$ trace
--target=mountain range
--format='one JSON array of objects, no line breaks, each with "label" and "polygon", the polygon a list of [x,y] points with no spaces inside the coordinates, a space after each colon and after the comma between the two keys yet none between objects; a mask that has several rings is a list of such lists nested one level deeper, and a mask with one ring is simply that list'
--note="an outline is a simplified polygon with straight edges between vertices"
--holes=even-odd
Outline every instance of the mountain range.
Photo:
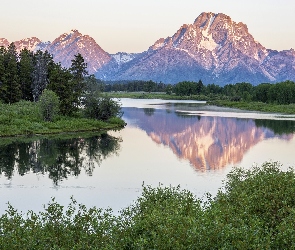
[{"label": "mountain range", "polygon": [[[287,80],[295,80],[295,53],[294,49],[279,51],[268,49],[255,40],[248,30],[247,26],[241,22],[237,23],[225,14],[204,13],[197,17],[193,24],[183,24],[175,34],[170,37],[159,39],[145,51],[141,53],[127,53],[121,52],[114,54],[108,53],[99,46],[92,37],[82,34],[77,30],[62,34],[52,42],[43,42],[35,37],[29,38],[14,42],[19,51],[24,48],[34,51],[39,49],[46,50],[53,55],[55,61],[60,62],[65,67],[69,67],[75,54],[80,53],[88,64],[88,72],[103,80],[150,80],[167,83],[176,83],[182,81],[196,81],[200,79],[205,83],[213,83],[221,85],[240,82],[249,82],[253,84],[258,84],[264,82],[277,82]],[[9,41],[4,38],[0,38],[0,46],[9,46]]]}]

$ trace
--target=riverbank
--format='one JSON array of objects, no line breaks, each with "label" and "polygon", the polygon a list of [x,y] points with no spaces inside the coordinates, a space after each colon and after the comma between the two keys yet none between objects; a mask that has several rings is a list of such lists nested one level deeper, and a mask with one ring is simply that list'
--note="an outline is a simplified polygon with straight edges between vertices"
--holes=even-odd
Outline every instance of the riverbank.
[{"label": "riverbank", "polygon": [[231,101],[227,98],[223,96],[215,95],[211,95],[207,96],[203,95],[179,96],[173,94],[169,95],[164,93],[157,93],[135,92],[114,92],[110,93],[107,93],[107,96],[115,98],[122,98],[145,99],[152,99],[175,100],[192,100],[205,101],[209,105],[213,105],[221,107],[227,107],[240,109],[245,110],[263,112],[272,113],[291,114],[295,114],[295,104],[283,105],[250,101]]},{"label": "riverbank", "polygon": [[291,114],[295,114],[295,104],[283,105],[272,104],[259,102],[254,102],[248,101],[250,102],[241,101],[237,102],[224,100],[216,100],[212,101],[206,102],[211,105],[215,105],[221,107],[226,107],[235,108],[243,110],[255,111],[271,113]]},{"label": "riverbank", "polygon": [[0,104],[0,137],[22,136],[43,135],[50,134],[67,133],[93,131],[111,130],[123,128],[125,126],[125,122],[121,119],[117,117],[110,119],[106,122],[98,120],[84,118],[77,113],[76,117],[58,116],[54,121],[50,122],[42,121],[39,112],[37,103],[22,101],[21,102],[9,105],[10,104]]}]

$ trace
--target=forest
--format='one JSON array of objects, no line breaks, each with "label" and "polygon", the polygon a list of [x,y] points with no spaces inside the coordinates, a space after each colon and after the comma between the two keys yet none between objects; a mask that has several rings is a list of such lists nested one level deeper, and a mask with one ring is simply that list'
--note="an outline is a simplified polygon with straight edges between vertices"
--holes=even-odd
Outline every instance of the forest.
[{"label": "forest", "polygon": [[[53,56],[46,51],[44,52],[40,50],[34,52],[24,49],[18,53],[14,44],[12,42],[7,48],[0,47],[0,103],[1,107],[0,118],[0,136],[5,136],[36,133],[52,133],[76,131],[81,130],[85,131],[99,129],[103,127],[108,129],[117,125],[120,127],[124,126],[124,122],[120,118],[122,114],[120,104],[114,100],[108,97],[102,96],[96,79],[92,75],[88,75],[87,66],[81,54],[74,55],[70,69],[62,67],[60,63],[54,62]],[[107,122],[112,119],[112,126],[101,123],[100,121]]]},{"label": "forest", "polygon": [[43,91],[46,89],[54,91],[61,101],[61,113],[65,115],[72,114],[79,103],[79,99],[85,86],[84,76],[87,76],[87,65],[84,61],[83,57],[79,54],[75,56],[69,69],[64,68],[59,64],[54,62],[52,56],[47,51],[43,52],[40,50],[34,52],[24,49],[18,54],[15,46],[12,42],[7,49],[1,46],[0,53],[0,100],[4,103],[14,103],[23,100],[34,102],[39,101]]}]

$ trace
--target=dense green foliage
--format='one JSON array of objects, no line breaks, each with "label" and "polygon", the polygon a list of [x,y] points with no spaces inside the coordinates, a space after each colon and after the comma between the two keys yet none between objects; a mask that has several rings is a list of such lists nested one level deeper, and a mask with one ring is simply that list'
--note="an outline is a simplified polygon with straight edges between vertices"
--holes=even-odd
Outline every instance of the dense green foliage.
[{"label": "dense green foliage", "polygon": [[239,168],[233,169],[227,177],[227,181],[214,198],[208,194],[204,201],[197,199],[191,192],[171,187],[143,187],[143,193],[134,204],[120,211],[119,215],[114,215],[112,211],[95,208],[88,209],[74,200],[66,208],[59,204],[53,199],[45,208],[44,212],[37,213],[30,211],[25,216],[9,205],[6,213],[0,217],[0,244],[3,249],[126,249],[284,249],[295,249],[295,229],[294,225],[295,207],[295,174],[293,170],[281,171],[279,163],[271,162],[249,170]]},{"label": "dense green foliage", "polygon": [[[52,56],[47,51],[43,52],[39,50],[35,52],[31,52],[25,49],[18,54],[15,46],[12,42],[7,49],[0,46],[0,103],[11,104],[16,104],[11,107],[6,105],[0,111],[0,136],[6,136],[23,134],[64,132],[99,129],[109,127],[114,127],[116,122],[118,126],[122,126],[123,122],[121,119],[115,119],[120,113],[121,106],[115,101],[103,98],[97,99],[100,103],[98,104],[94,102],[88,104],[87,108],[99,109],[100,115],[89,116],[87,110],[83,115],[82,105],[82,101],[86,93],[90,95],[92,90],[88,88],[88,82],[92,82],[99,87],[98,81],[92,76],[88,77],[87,66],[81,54],[76,54],[69,69],[63,68],[60,63],[55,63]],[[110,120],[108,125],[98,121],[90,121],[81,117],[106,121]],[[38,102],[39,105],[29,104],[22,101]],[[44,122],[51,122],[56,119],[55,124],[45,124]],[[24,107],[20,106],[24,103]]]},{"label": "dense green foliage", "polygon": [[99,96],[87,95],[84,101],[84,113],[87,118],[93,118],[99,120],[106,121],[110,119],[112,117],[120,117],[122,116],[121,107],[119,103],[113,99],[109,97],[105,96]]},{"label": "dense green foliage", "polygon": [[[208,100],[217,99],[231,101],[240,101],[249,102],[249,101],[266,103],[270,104],[285,105],[295,103],[295,83],[291,81],[286,81],[273,84],[268,83],[264,83],[254,86],[252,84],[243,82],[235,84],[228,84],[222,87],[222,86],[211,84],[204,85],[200,79],[198,82],[192,82],[186,81],[180,82],[174,85],[169,84],[157,83],[150,81],[147,82],[143,81],[132,81],[130,82],[126,81],[105,84],[104,91],[109,92],[113,91],[116,92],[120,91],[129,92],[161,92],[170,95],[173,93],[177,96],[181,97],[185,97],[189,99],[196,98]],[[148,90],[143,87],[147,85],[153,85],[153,87]]]},{"label": "dense green foliage", "polygon": [[50,89],[56,93],[60,100],[60,112],[64,115],[72,115],[77,112],[81,103],[81,97],[85,90],[85,78],[88,74],[86,70],[87,66],[81,54],[77,54],[73,60],[70,69],[63,68],[60,63],[55,63],[52,56],[47,51],[43,52],[39,50],[35,52],[31,52],[26,49],[22,50],[18,55],[15,46],[12,42],[7,49],[1,46],[0,53],[0,101],[7,103],[13,103],[24,100],[37,102],[45,89]]},{"label": "dense green foliage", "polygon": [[168,85],[161,82],[159,83],[154,82],[150,80],[151,81],[141,81],[137,80],[139,81],[122,81],[108,82],[108,81],[104,83],[101,81],[102,82],[104,86],[103,90],[106,92],[112,92],[112,91],[116,92],[120,91],[129,92],[136,92],[143,91],[151,93],[149,92],[166,92],[168,86],[172,86],[173,85]]},{"label": "dense green foliage", "polygon": [[196,94],[200,94],[203,90],[204,92],[204,86],[201,80],[198,83],[185,81],[179,83],[174,86],[174,91],[176,95],[183,96],[190,96]]},{"label": "dense green foliage", "polygon": [[37,134],[46,134],[66,132],[91,131],[104,130],[110,129],[121,128],[125,126],[124,121],[119,118],[115,117],[111,118],[106,122],[99,120],[84,118],[82,114],[78,116],[74,117],[64,116],[58,115],[53,122],[47,122],[42,119],[40,112],[40,108],[39,103],[32,102],[26,101],[22,101],[10,105],[8,104],[0,104],[0,136],[28,135]]},{"label": "dense green foliage", "polygon": [[98,83],[99,82],[93,77],[95,76],[91,76],[85,79],[85,88],[86,90],[82,101],[84,112],[85,117],[90,118],[106,121],[113,117],[121,117],[123,113],[121,111],[121,107],[119,102],[105,95],[101,94],[102,89],[102,85]]},{"label": "dense green foliage", "polygon": [[41,115],[43,120],[46,121],[52,122],[55,119],[59,112],[59,99],[55,93],[53,91],[45,89],[42,94],[39,101],[39,106]]}]

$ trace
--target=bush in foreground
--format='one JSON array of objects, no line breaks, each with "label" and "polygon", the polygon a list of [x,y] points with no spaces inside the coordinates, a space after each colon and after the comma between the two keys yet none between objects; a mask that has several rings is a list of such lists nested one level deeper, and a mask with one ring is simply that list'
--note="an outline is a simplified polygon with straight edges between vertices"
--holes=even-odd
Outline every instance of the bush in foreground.
[{"label": "bush in foreground", "polygon": [[156,188],[144,187],[142,195],[134,204],[121,211],[118,216],[113,215],[112,211],[94,208],[88,209],[83,205],[78,205],[74,200],[66,209],[53,200],[49,203],[44,212],[37,214],[29,212],[25,218],[10,206],[5,214],[0,217],[0,243],[3,249],[144,249],[295,249],[295,174],[292,169],[285,172],[280,170],[280,164],[271,162],[249,170],[237,168],[230,173],[223,189],[219,191],[215,198],[207,197],[206,201],[197,200],[193,194],[178,187],[160,187]]}]

